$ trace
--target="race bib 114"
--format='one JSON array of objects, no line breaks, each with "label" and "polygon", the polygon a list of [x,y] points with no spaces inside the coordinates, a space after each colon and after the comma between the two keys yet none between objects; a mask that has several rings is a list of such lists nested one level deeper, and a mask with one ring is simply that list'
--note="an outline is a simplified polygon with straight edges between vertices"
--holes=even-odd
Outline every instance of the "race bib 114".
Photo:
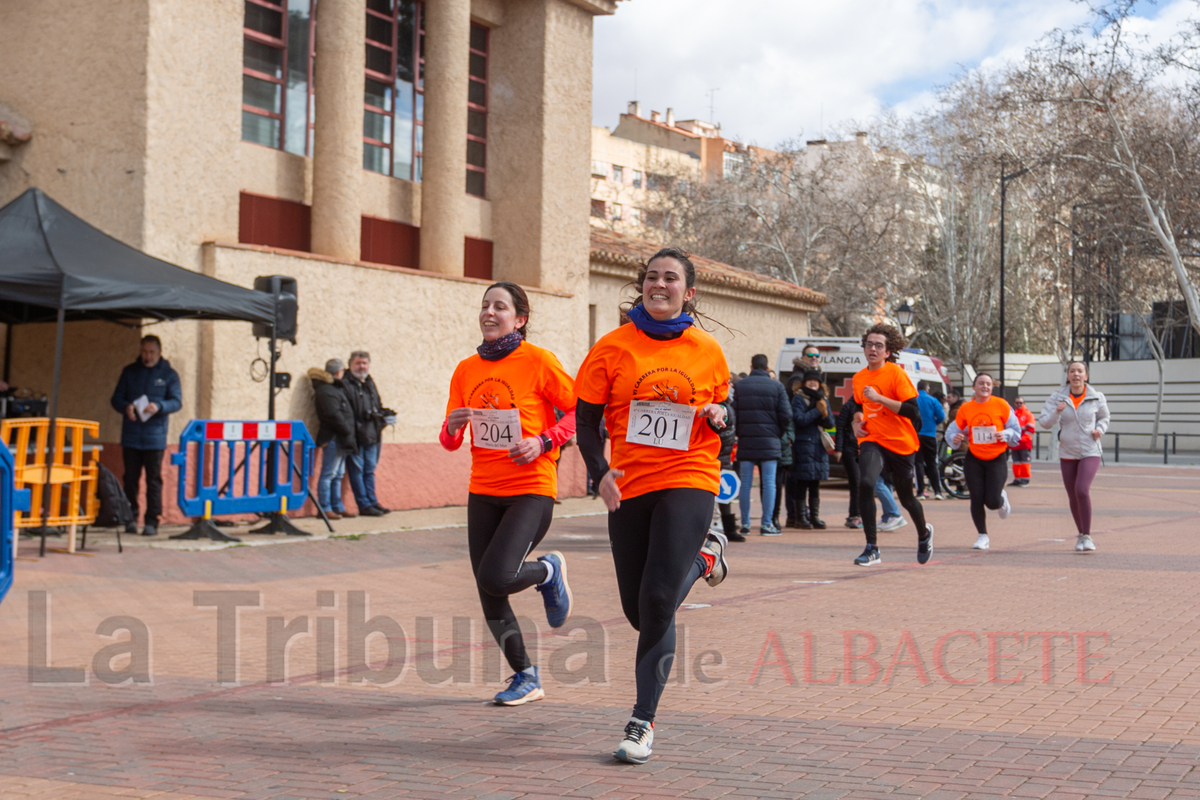
[{"label": "race bib 114", "polygon": [[508,450],[522,439],[519,413],[519,409],[485,409],[471,408],[471,422],[473,442],[474,446],[485,449],[497,449]]},{"label": "race bib 114", "polygon": [[997,442],[997,432],[995,426],[975,426],[971,428],[972,443],[977,444],[993,444]]},{"label": "race bib 114", "polygon": [[634,400],[630,405],[626,436],[626,442],[661,448],[687,451],[695,418],[695,407],[688,405],[654,401]]}]

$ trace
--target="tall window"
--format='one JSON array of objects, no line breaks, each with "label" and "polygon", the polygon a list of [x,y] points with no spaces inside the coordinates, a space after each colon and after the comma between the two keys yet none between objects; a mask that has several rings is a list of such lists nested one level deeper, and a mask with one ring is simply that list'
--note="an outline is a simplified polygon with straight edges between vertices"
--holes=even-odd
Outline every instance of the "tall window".
[{"label": "tall window", "polygon": [[468,194],[480,197],[485,197],[486,179],[487,98],[489,32],[486,27],[472,23],[470,33],[467,157],[466,190]]},{"label": "tall window", "polygon": [[423,21],[423,4],[414,0],[367,0],[365,41],[364,148],[363,162],[365,169],[410,180],[420,180],[423,107],[424,40]]},{"label": "tall window", "polygon": [[242,140],[303,155],[311,155],[313,31],[313,0],[244,0],[244,31]]}]

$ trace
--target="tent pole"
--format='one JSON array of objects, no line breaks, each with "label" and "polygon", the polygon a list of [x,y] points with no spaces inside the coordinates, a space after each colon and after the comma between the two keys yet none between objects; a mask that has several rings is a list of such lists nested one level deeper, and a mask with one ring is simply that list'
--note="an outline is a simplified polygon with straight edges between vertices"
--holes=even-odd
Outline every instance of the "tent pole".
[{"label": "tent pole", "polygon": [[46,447],[46,476],[43,490],[40,554],[44,558],[46,547],[47,521],[49,516],[51,491],[53,472],[53,459],[61,375],[65,317],[65,309],[60,307],[57,312],[55,353],[53,387],[50,408],[50,419]]},{"label": "tent pole", "polygon": [[4,361],[2,378],[5,383],[8,383],[10,378],[10,370],[12,351],[13,324],[8,322],[5,326],[5,336]]}]

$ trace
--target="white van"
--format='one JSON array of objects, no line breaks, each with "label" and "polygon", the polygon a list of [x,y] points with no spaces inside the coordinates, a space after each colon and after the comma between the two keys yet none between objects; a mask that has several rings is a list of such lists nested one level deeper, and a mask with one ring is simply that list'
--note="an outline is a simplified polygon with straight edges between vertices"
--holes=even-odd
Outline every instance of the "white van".
[{"label": "white van", "polygon": [[[853,375],[867,366],[860,337],[787,337],[777,360],[776,371],[780,380],[786,383],[794,369],[793,360],[802,355],[804,345],[814,346],[821,352],[821,368],[826,374],[832,414],[836,416],[845,399],[853,396]],[[920,380],[928,380],[932,394],[945,394],[950,387],[948,376],[941,362],[920,350],[908,349],[898,354],[898,364],[904,369],[914,385]]]}]

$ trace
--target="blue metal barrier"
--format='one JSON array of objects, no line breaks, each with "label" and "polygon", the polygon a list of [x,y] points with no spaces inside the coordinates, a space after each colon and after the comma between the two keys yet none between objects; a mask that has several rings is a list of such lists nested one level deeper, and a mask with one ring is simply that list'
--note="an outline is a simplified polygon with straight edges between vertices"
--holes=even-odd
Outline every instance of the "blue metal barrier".
[{"label": "blue metal barrier", "polygon": [[191,539],[203,536],[220,541],[240,541],[219,531],[208,520],[213,516],[253,513],[266,514],[286,514],[289,508],[299,508],[307,498],[315,445],[304,423],[299,421],[240,421],[194,420],[189,422],[180,438],[179,452],[172,455],[172,463],[178,467],[178,506],[186,516],[202,518],[189,531],[171,538]]},{"label": "blue metal barrier", "polygon": [[13,583],[16,545],[14,525],[14,511],[30,512],[30,489],[14,489],[14,464],[13,457],[7,447],[0,447],[0,600],[1,602]]}]

